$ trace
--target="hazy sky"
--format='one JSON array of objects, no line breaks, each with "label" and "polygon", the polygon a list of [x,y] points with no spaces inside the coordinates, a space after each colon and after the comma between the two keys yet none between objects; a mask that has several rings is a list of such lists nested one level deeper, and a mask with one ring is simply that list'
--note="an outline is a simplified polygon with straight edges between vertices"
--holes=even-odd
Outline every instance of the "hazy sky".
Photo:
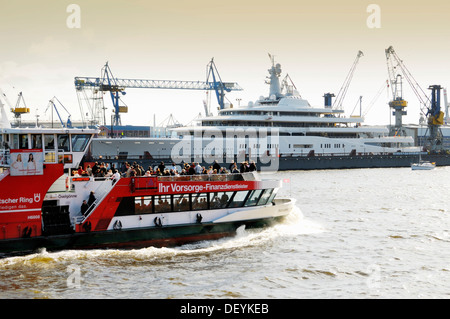
[{"label": "hazy sky", "polygon": [[[206,80],[206,66],[213,56],[223,81],[237,82],[245,91],[229,93],[227,98],[237,106],[236,98],[242,99],[241,105],[268,94],[268,86],[264,82],[270,63],[267,52],[275,55],[276,62],[281,64],[284,74],[288,73],[302,96],[313,105],[323,106],[323,93],[330,92],[338,93],[359,49],[363,52],[344,102],[346,114],[350,115],[359,97],[363,95],[363,114],[367,111],[371,102],[388,77],[384,50],[392,45],[423,89],[433,84],[449,85],[450,63],[448,56],[450,46],[450,2],[441,0],[417,1],[382,1],[372,0],[322,1],[274,0],[182,1],[145,1],[141,0],[113,1],[69,1],[55,0],[25,1],[3,1],[0,11],[0,86],[12,104],[16,103],[17,95],[21,90],[32,113],[23,118],[31,121],[38,112],[43,119],[48,100],[55,96],[68,108],[74,119],[81,117],[73,79],[77,76],[99,76],[101,69],[107,60],[117,78],[136,78],[162,80]],[[152,125],[154,113],[158,124],[171,114],[184,125],[202,111],[206,92],[183,90],[128,89],[124,100],[130,111],[122,116],[122,124]],[[385,88],[366,116],[366,124],[388,124],[390,120],[387,92]],[[417,123],[419,118],[419,102],[406,83],[404,97],[409,103],[406,123]],[[80,9],[80,28],[71,28],[67,21],[73,12],[66,12],[69,4],[77,4]],[[366,20],[374,13],[366,11],[372,3],[380,8],[380,28],[370,28]],[[108,125],[112,108],[109,96],[105,96]]]}]

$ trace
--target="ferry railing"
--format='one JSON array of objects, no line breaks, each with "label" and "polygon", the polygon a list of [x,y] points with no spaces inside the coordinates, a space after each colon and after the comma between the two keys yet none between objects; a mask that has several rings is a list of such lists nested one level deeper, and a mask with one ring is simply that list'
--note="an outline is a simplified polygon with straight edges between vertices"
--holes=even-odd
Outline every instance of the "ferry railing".
[{"label": "ferry railing", "polygon": [[[84,222],[92,213],[95,207],[99,205],[101,202],[107,195],[113,187],[113,185],[112,180],[108,178],[104,178],[100,185],[95,189],[94,193],[96,198],[94,202],[89,206],[87,210],[88,214],[87,215],[83,215],[80,209],[79,215],[76,217],[76,221],[75,224]],[[98,178],[92,178],[91,176],[91,181],[98,180]]]},{"label": "ferry railing", "polygon": [[158,176],[158,181],[164,182],[175,181],[224,181],[222,182],[231,181],[251,181],[257,179],[256,172],[248,172],[244,173],[240,173],[220,174],[207,174],[189,175],[167,176]]}]

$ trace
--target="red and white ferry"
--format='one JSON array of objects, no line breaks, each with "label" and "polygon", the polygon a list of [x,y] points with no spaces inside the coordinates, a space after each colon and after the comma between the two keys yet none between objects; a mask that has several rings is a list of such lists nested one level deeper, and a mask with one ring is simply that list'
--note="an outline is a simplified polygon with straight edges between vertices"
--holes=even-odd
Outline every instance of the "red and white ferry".
[{"label": "red and white ferry", "polygon": [[[89,177],[71,177],[70,171],[79,166],[96,130],[67,128],[20,128],[2,127],[0,133],[0,254],[31,252],[41,248],[49,250],[105,248],[127,248],[151,246],[167,246],[233,235],[238,227],[244,225],[248,227],[263,226],[279,220],[289,214],[296,202],[291,199],[274,199],[282,183],[274,180],[258,180],[255,173],[164,177],[138,177],[122,178],[114,183],[109,179]],[[82,201],[87,199],[92,191],[96,198],[85,214],[81,213]]]}]

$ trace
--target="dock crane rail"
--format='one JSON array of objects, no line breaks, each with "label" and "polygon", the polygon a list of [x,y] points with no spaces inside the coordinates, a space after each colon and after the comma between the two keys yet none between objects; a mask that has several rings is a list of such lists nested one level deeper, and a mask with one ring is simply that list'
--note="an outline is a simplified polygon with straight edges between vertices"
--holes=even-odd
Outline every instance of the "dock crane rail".
[{"label": "dock crane rail", "polygon": [[239,91],[243,90],[236,82],[223,82],[221,79],[214,62],[214,58],[208,63],[207,81],[189,81],[167,80],[131,79],[127,79],[115,78],[112,74],[111,70],[107,61],[103,68],[101,77],[75,77],[75,87],[78,93],[87,89],[92,89],[98,92],[104,92],[109,91],[113,102],[115,112],[114,117],[114,125],[120,125],[120,112],[127,112],[127,107],[119,107],[120,94],[124,95],[127,88],[141,88],[164,89],[177,89],[200,90],[215,90],[220,109],[224,109],[224,100],[225,92],[235,91]]}]

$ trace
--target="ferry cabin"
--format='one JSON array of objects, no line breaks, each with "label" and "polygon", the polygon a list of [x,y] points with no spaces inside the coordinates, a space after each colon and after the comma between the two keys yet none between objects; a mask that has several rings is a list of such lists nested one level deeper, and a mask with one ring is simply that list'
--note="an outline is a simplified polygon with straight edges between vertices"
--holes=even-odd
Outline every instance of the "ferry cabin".
[{"label": "ferry cabin", "polygon": [[[33,156],[42,155],[42,163],[63,163],[65,169],[73,168],[77,168],[83,157],[96,131],[91,129],[56,129],[34,128],[21,128],[19,129],[13,128],[11,129],[1,129],[0,140],[2,161],[1,164],[6,165],[10,165],[14,162],[11,161],[12,153],[24,153],[28,154],[33,153]],[[27,163],[30,156],[26,159],[21,158],[22,162]]]},{"label": "ferry cabin", "polygon": [[[112,192],[111,197],[120,197],[120,201],[107,229],[112,229],[119,221],[122,228],[135,228],[143,225],[158,226],[168,225],[193,224],[200,222],[210,222],[227,215],[240,209],[248,209],[271,205],[281,185],[279,181],[254,181],[252,172],[246,174],[208,175],[201,175],[170,177],[136,177],[132,194],[126,191],[122,195]],[[122,186],[122,191],[126,188]]]},{"label": "ferry cabin", "polygon": [[[28,128],[1,128],[0,133],[0,238],[4,239],[11,238],[40,236],[42,232],[42,210],[44,199],[49,190],[57,185],[57,181],[62,181],[62,187],[65,191],[64,182],[68,176],[63,173],[77,167],[81,161],[90,142],[97,131],[88,129],[62,129]],[[67,209],[59,208],[61,213]]]}]

